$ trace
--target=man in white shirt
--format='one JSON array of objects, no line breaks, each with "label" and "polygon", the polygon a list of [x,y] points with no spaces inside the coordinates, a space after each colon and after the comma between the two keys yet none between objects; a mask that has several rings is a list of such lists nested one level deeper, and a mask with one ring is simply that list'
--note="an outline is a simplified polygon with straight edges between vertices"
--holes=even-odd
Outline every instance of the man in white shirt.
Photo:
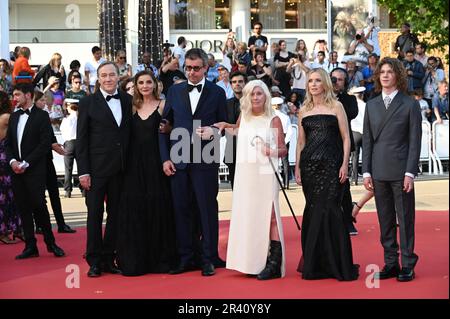
[{"label": "man in white shirt", "polygon": [[[415,197],[414,192],[414,178],[418,171],[422,133],[420,108],[417,101],[406,94],[407,88],[405,70],[400,60],[391,58],[385,58],[378,64],[375,74],[376,86],[382,88],[382,93],[367,102],[364,119],[363,136],[363,173],[364,185],[367,190],[374,192],[378,218],[380,223],[381,241],[384,251],[384,259],[385,265],[381,272],[375,274],[376,279],[386,279],[395,277],[401,282],[414,280],[414,268],[419,258],[414,252]],[[398,219],[400,234],[400,248],[402,269],[400,270],[397,234],[396,219]]]},{"label": "man in white shirt", "polygon": [[85,82],[88,94],[92,94],[94,91],[95,85],[97,81],[97,70],[100,65],[106,61],[107,60],[102,57],[102,51],[98,46],[94,46],[91,51],[92,51],[93,56],[93,60],[86,62],[85,67]]},{"label": "man in white shirt", "polygon": [[178,46],[174,48],[173,52],[173,56],[178,59],[179,65],[179,70],[183,72],[184,72],[185,57],[186,51],[187,41],[185,37],[181,36],[177,39]]},{"label": "man in white shirt", "polygon": [[64,147],[65,153],[64,157],[65,175],[64,183],[65,197],[70,199],[73,186],[72,179],[73,166],[75,158],[76,152],[76,139],[77,121],[77,117],[78,105],[79,101],[75,99],[66,99],[64,103],[67,103],[67,110],[69,115],[63,119],[60,128],[61,133],[64,143]]}]

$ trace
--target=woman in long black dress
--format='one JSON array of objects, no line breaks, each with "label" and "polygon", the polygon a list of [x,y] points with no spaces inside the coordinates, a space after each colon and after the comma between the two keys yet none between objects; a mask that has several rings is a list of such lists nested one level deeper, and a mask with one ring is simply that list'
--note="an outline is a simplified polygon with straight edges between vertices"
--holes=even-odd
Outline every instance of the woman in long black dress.
[{"label": "woman in long black dress", "polygon": [[158,132],[164,105],[164,101],[159,99],[157,81],[152,73],[143,70],[134,76],[135,91],[133,99],[133,108],[134,112],[130,147],[120,206],[117,258],[118,264],[123,274],[129,276],[142,275],[148,273],[164,273],[169,271],[176,263],[175,228],[169,180],[163,173],[158,144]]},{"label": "woman in long black dress", "polygon": [[295,172],[296,182],[302,186],[306,201],[303,217],[301,238],[303,255],[300,260],[297,270],[302,273],[302,279],[309,279],[335,278],[339,280],[357,280],[359,266],[353,264],[352,250],[350,237],[345,226],[341,205],[343,185],[348,173],[348,164],[350,145],[348,122],[342,104],[335,99],[329,75],[322,69],[314,69],[308,74],[306,99],[299,113],[299,131]]}]

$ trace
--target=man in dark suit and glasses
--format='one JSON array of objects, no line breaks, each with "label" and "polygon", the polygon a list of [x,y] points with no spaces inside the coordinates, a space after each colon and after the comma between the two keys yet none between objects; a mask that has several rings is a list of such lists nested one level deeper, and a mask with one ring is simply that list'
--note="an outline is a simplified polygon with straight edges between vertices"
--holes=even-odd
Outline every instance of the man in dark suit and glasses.
[{"label": "man in dark suit and glasses", "polygon": [[[87,242],[86,259],[90,267],[88,277],[99,277],[102,271],[110,273],[121,273],[115,263],[116,231],[117,226],[116,221],[120,196],[120,188],[129,142],[132,112],[131,107],[132,103],[131,98],[126,92],[118,92],[118,82],[119,78],[117,65],[112,62],[105,62],[98,67],[97,73],[100,86],[99,90],[95,93],[82,99],[79,104],[79,112],[77,126],[77,139],[76,144],[78,169],[80,184],[86,192],[86,203],[88,211],[87,226]],[[107,219],[104,236],[102,238],[102,225],[105,197],[106,201]]]},{"label": "man in dark suit and glasses", "polygon": [[[384,257],[385,265],[381,272],[376,274],[376,278],[383,279],[397,277],[397,281],[410,281],[414,279],[414,268],[419,258],[414,252],[415,203],[414,186],[414,177],[417,175],[421,144],[421,114],[418,102],[406,94],[407,90],[407,77],[405,68],[399,60],[385,57],[379,64],[375,72],[375,90],[382,93],[367,102],[364,122],[363,145],[363,171],[364,185],[366,189],[374,192],[381,234],[381,242],[384,249]],[[396,219],[398,219],[400,233],[401,271],[399,264]]]},{"label": "man in dark suit and glasses", "polygon": [[[169,89],[165,106],[163,117],[169,121],[173,128],[171,137],[167,134],[160,133],[159,137],[161,158],[164,172],[167,176],[171,176],[171,181],[180,265],[170,273],[177,274],[195,269],[196,242],[200,239],[201,247],[202,276],[210,276],[215,274],[215,267],[224,267],[224,263],[218,256],[218,206],[217,197],[218,193],[219,143],[220,136],[217,129],[210,127],[215,123],[227,120],[225,91],[218,86],[206,80],[205,76],[208,66],[208,56],[203,50],[195,48],[188,51],[185,56],[185,70],[189,81],[174,85]],[[201,233],[196,238],[196,229],[201,229]],[[217,143],[214,148],[212,143]]]},{"label": "man in dark suit and glasses", "polygon": [[34,86],[30,84],[17,84],[13,92],[18,110],[11,115],[9,122],[6,151],[9,162],[14,173],[12,177],[12,185],[16,204],[22,218],[25,240],[25,250],[15,259],[22,259],[39,256],[34,230],[33,213],[37,223],[41,226],[48,252],[52,252],[57,258],[65,255],[64,251],[56,245],[54,236],[52,232],[48,210],[39,209],[45,205],[46,171],[47,157],[51,146],[53,133],[48,113],[33,105]]}]

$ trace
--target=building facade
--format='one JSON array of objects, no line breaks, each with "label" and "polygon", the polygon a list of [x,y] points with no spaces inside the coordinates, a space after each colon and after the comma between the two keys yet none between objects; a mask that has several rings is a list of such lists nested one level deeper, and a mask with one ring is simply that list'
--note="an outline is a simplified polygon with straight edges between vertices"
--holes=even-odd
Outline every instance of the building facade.
[{"label": "building facade", "polygon": [[[179,35],[188,39],[188,48],[195,46],[212,53],[221,61],[222,57],[221,51],[229,29],[234,30],[237,41],[247,41],[252,32],[253,22],[260,21],[264,27],[263,34],[268,37],[269,43],[276,42],[280,39],[286,39],[289,50],[293,50],[297,39],[304,39],[310,52],[316,40],[328,38],[327,21],[332,1],[326,0],[160,0],[163,19],[163,39],[175,45]],[[31,63],[35,65],[46,64],[54,51],[63,55],[63,64],[67,67],[71,60],[78,59],[82,65],[91,58],[91,47],[99,44],[98,25],[99,27],[98,0],[1,0],[2,8],[9,8],[0,12],[2,21],[9,19],[9,31],[2,22],[1,34],[3,47],[2,58],[7,50],[13,51],[16,46],[29,46],[32,52]],[[126,47],[129,63],[136,65],[138,58],[139,0],[125,0]],[[385,9],[378,7],[375,0],[343,0],[339,2],[350,7],[354,13],[349,19],[353,19],[357,13],[363,16],[370,13],[378,18],[381,29],[386,32],[396,32],[392,28],[392,20]],[[10,43],[5,50],[5,42]]]}]

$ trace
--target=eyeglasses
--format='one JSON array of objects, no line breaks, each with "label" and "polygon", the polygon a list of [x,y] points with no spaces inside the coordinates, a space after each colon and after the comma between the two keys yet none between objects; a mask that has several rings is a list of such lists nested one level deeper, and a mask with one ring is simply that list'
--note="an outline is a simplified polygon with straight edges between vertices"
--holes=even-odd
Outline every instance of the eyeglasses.
[{"label": "eyeglasses", "polygon": [[234,84],[239,83],[244,83],[244,80],[233,80],[230,82]]},{"label": "eyeglasses", "polygon": [[186,65],[185,67],[185,71],[189,72],[193,70],[196,72],[200,71],[203,67],[204,66],[192,66]]}]

